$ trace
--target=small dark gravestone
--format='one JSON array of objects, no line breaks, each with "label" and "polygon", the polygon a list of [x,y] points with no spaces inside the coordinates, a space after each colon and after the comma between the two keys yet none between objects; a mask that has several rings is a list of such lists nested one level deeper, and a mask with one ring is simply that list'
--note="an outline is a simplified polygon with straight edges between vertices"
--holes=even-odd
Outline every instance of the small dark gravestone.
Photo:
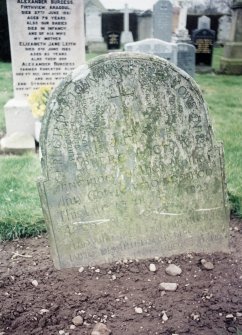
[{"label": "small dark gravestone", "polygon": [[224,175],[223,147],[215,141],[204,100],[199,89],[190,76],[165,60],[150,55],[130,53],[116,53],[96,58],[88,65],[80,66],[62,82],[52,95],[43,124],[40,142],[42,151],[42,166],[43,176],[38,183],[42,207],[48,227],[55,266],[59,268],[103,263],[125,258],[144,258],[169,255],[186,252],[211,252],[228,250],[228,222]]},{"label": "small dark gravestone", "polygon": [[196,50],[194,46],[190,44],[186,43],[177,43],[177,66],[183,70],[187,73],[192,77],[194,77],[195,73],[195,50]]},{"label": "small dark gravestone", "polygon": [[213,30],[207,29],[197,29],[192,32],[192,41],[194,45],[196,48],[196,65],[201,65],[210,66],[212,65],[212,61],[213,47],[215,40],[215,33]]},{"label": "small dark gravestone", "polygon": [[107,45],[108,49],[119,49],[120,47],[120,33],[116,32],[115,32],[111,31],[113,32],[108,32],[107,35]]}]

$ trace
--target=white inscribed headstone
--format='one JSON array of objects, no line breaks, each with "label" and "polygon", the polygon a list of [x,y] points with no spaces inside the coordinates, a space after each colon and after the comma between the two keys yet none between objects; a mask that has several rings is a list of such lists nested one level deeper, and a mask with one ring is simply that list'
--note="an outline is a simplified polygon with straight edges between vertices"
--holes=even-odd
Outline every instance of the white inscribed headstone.
[{"label": "white inscribed headstone", "polygon": [[158,0],[153,7],[153,32],[154,38],[156,38],[169,42],[171,41],[172,33],[172,23],[173,9],[171,1],[167,0]]},{"label": "white inscribed headstone", "polygon": [[210,29],[211,25],[211,19],[209,17],[202,15],[204,16],[201,16],[198,20],[198,28],[196,29]]},{"label": "white inscribed headstone", "polygon": [[49,85],[54,86],[68,74],[72,70],[85,62],[84,19],[83,0],[40,0],[36,1],[14,0],[8,0],[7,3],[10,37],[12,64],[14,92],[14,98],[7,103],[5,107],[5,114],[7,135],[16,132],[21,132],[33,135],[34,131],[34,121],[29,107],[27,102],[27,98],[31,92],[43,85]]},{"label": "white inscribed headstone", "polygon": [[126,50],[124,51],[134,52],[138,52],[155,55],[165,59],[176,65],[177,63],[177,44],[173,43],[166,42],[158,39],[147,39],[140,41],[126,44],[124,48]]}]

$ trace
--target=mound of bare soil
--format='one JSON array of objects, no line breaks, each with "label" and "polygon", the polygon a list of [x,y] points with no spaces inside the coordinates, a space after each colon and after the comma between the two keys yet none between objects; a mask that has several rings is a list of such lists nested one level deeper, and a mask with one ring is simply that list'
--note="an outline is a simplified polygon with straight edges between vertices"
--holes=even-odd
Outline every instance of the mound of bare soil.
[{"label": "mound of bare soil", "polygon": [[[0,246],[0,334],[10,335],[34,334],[38,335],[79,334],[91,334],[96,322],[102,322],[111,330],[113,335],[156,334],[170,335],[174,334],[213,335],[238,334],[242,333],[242,221],[231,219],[231,253],[201,254],[187,254],[166,258],[153,259],[141,261],[131,260],[87,268],[73,269],[57,271],[53,266],[49,253],[48,241],[46,237],[19,240],[10,242],[3,242]],[[182,273],[177,276],[170,276],[164,271],[171,262],[182,268]],[[178,284],[176,291],[164,291],[159,288],[161,282]],[[201,259],[211,262],[214,268],[209,270],[204,268]],[[150,263],[155,264],[154,271],[150,271]],[[73,325],[77,319],[80,325]],[[82,317],[73,319],[77,315]]]}]

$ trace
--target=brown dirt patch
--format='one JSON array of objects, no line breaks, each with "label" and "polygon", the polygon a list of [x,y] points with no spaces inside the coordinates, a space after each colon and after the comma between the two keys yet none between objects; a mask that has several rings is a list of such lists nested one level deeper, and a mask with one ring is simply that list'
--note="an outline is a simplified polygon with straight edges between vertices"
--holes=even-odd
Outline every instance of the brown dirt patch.
[{"label": "brown dirt patch", "polygon": [[[97,321],[105,322],[112,331],[112,335],[155,334],[161,334],[170,335],[174,334],[213,335],[237,334],[242,333],[242,221],[231,219],[231,253],[201,254],[186,254],[157,260],[132,261],[108,264],[84,269],[82,273],[75,269],[71,269],[58,271],[54,269],[49,253],[47,236],[1,243],[0,248],[1,259],[0,268],[0,333],[15,335],[29,334],[44,335],[58,335],[61,329],[70,334],[90,334]],[[172,277],[165,274],[165,269],[170,261],[178,265],[184,270],[179,277]],[[162,293],[159,289],[160,282],[175,282],[179,285],[177,291]],[[70,329],[72,318],[78,314],[82,315],[85,323],[74,330]],[[210,271],[202,269],[200,262],[202,257],[214,264],[214,269]],[[155,273],[149,271],[149,263],[154,263],[157,269]],[[142,315],[135,313],[135,307],[141,307],[143,311]],[[164,322],[161,315],[164,310],[169,319]],[[37,288],[30,282],[37,279]],[[230,319],[225,317],[229,314],[233,314]]]}]

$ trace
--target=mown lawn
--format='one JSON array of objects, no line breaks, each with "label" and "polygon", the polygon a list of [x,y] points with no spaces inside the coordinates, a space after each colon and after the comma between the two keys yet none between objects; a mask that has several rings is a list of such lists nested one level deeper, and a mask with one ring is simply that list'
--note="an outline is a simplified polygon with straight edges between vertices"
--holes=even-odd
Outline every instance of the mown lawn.
[{"label": "mown lawn", "polygon": [[[216,139],[224,141],[226,174],[230,198],[233,202],[232,206],[238,215],[242,215],[242,135],[241,127],[242,123],[242,76],[228,76],[213,74],[196,75],[195,79],[202,89],[204,96],[209,108],[209,114],[215,131]],[[0,239],[9,239],[21,236],[25,236],[36,235],[45,230],[36,184],[36,180],[40,173],[40,163],[37,155],[7,156],[0,156],[0,171],[1,175],[0,192]],[[3,105],[12,95],[12,87],[11,64],[0,63],[0,133],[4,131]],[[214,68],[219,69],[219,60],[222,50],[220,49],[215,49],[214,56]],[[94,54],[89,54],[88,59],[92,58]]]},{"label": "mown lawn", "polygon": [[0,62],[0,138],[5,132],[5,122],[4,118],[3,107],[8,100],[12,97],[13,97],[13,86],[12,79],[11,64],[9,63]]}]

